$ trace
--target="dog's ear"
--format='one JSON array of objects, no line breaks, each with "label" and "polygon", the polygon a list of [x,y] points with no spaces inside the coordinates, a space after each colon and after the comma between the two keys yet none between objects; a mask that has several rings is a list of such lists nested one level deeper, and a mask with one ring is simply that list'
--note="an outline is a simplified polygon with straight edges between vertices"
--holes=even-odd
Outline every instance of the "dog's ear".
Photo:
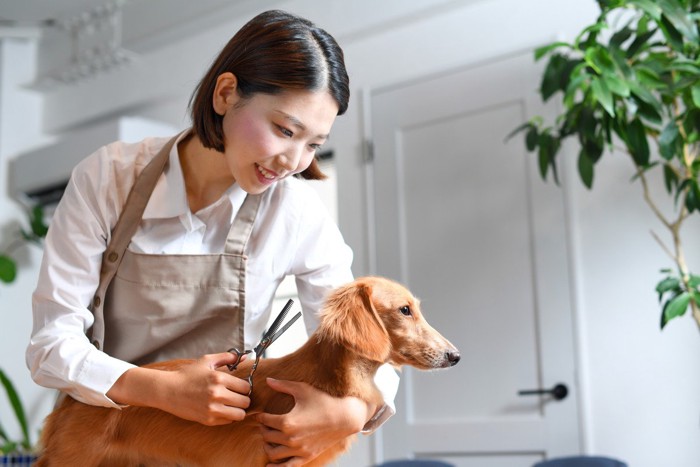
[{"label": "dog's ear", "polygon": [[385,362],[389,355],[391,348],[391,342],[387,331],[372,301],[372,286],[365,282],[356,281],[335,291],[326,302],[322,326],[326,334],[337,342],[351,349],[358,354],[374,361]]}]

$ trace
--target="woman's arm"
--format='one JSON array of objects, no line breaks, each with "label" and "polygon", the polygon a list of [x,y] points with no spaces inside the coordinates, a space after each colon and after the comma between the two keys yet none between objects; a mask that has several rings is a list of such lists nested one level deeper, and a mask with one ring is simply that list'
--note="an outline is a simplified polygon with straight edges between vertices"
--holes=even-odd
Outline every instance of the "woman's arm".
[{"label": "woman's arm", "polygon": [[249,390],[249,383],[226,372],[216,370],[224,365],[236,363],[237,358],[235,354],[228,352],[223,353],[206,355],[190,364],[185,365],[175,371],[165,371],[151,368],[135,367],[125,372],[108,391],[108,397],[118,403],[139,406],[154,407],[170,413],[181,418],[212,426],[225,424],[242,420],[245,416],[245,409],[250,405]]},{"label": "woman's arm", "polygon": [[105,250],[115,211],[116,198],[109,187],[113,185],[110,175],[108,148],[103,148],[76,166],[61,201],[54,213],[44,246],[44,252],[37,285],[32,297],[33,313],[33,330],[26,354],[26,360],[34,380],[41,385],[62,390],[78,400],[94,405],[117,407],[105,394],[118,378],[133,365],[108,356],[94,347],[86,336],[95,319],[88,308],[98,284],[102,256]]}]

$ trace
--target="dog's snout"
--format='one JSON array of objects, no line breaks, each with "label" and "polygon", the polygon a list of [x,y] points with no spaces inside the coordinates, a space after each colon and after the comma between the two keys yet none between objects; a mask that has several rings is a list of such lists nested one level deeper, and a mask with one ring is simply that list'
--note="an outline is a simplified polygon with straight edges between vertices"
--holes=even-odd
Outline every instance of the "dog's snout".
[{"label": "dog's snout", "polygon": [[447,351],[445,355],[448,362],[449,362],[450,366],[453,366],[457,364],[460,360],[460,355],[459,351],[454,350],[456,351]]}]

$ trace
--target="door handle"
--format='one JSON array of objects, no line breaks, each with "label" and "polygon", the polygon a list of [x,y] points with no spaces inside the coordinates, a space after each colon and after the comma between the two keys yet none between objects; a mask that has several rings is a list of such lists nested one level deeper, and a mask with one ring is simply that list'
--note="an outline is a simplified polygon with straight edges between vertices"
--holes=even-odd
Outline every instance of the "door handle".
[{"label": "door handle", "polygon": [[561,400],[565,399],[568,395],[569,391],[567,386],[563,383],[559,383],[550,389],[542,389],[522,390],[518,391],[518,395],[522,396],[537,395],[550,395],[553,399],[557,400]]}]

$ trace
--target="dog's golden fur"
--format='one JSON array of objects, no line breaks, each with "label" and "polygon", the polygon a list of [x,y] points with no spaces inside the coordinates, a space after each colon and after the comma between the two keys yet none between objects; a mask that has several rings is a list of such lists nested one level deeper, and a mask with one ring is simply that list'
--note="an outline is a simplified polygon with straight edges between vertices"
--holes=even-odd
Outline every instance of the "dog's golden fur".
[{"label": "dog's golden fur", "polygon": [[[68,397],[47,419],[42,435],[43,450],[37,466],[149,465],[244,466],[264,466],[267,462],[258,422],[250,415],[261,412],[282,414],[292,409],[294,402],[290,396],[270,389],[265,382],[268,376],[284,380],[303,381],[336,397],[353,396],[380,405],[384,402],[372,379],[379,365],[390,363],[396,366],[410,365],[419,369],[443,368],[454,365],[459,359],[458,350],[423,319],[417,299],[401,285],[384,278],[366,276],[334,291],[325,303],[319,328],[300,349],[280,359],[262,359],[255,375],[251,405],[244,420],[221,426],[208,426],[185,420],[156,409],[140,407],[129,407],[119,410],[86,405]],[[308,465],[318,466],[326,465],[348,448],[353,437],[348,437],[327,450]],[[173,360],[147,366],[168,371],[176,369],[189,360]],[[243,378],[247,376],[252,361],[244,361],[233,374]]]}]

